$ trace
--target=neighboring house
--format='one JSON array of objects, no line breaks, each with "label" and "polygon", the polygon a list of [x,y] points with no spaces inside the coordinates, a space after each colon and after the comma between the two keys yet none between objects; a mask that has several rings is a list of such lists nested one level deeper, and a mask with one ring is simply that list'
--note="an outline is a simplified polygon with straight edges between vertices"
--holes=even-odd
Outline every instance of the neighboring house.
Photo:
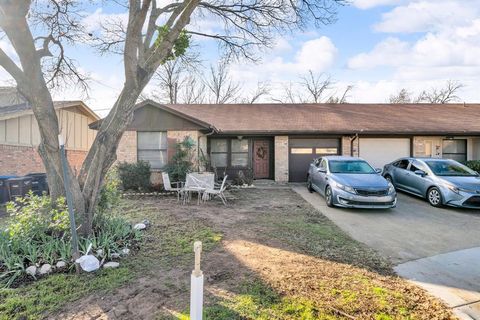
[{"label": "neighboring house", "polygon": [[[30,106],[22,96],[13,88],[2,87],[0,91],[0,175],[23,175],[38,172],[46,172],[37,150],[40,140],[40,135],[37,122]],[[96,131],[89,128],[89,124],[100,119],[87,105],[80,101],[55,101],[54,105],[57,115],[61,132],[66,142],[66,150],[68,161],[75,171],[79,170],[96,135]]]},{"label": "neighboring house", "polygon": [[377,168],[397,158],[405,156],[426,156],[451,158],[461,161],[480,159],[480,104],[451,104],[443,105],[421,104],[276,104],[164,105],[148,100],[137,105],[133,121],[123,136],[118,149],[117,156],[119,161],[148,160],[155,170],[161,171],[173,154],[175,143],[190,135],[197,144],[197,156],[208,155],[212,166],[220,172],[226,171],[230,176],[235,176],[239,170],[252,169],[256,179],[274,179],[278,181],[305,181],[309,162],[316,157],[335,154],[360,156]]}]

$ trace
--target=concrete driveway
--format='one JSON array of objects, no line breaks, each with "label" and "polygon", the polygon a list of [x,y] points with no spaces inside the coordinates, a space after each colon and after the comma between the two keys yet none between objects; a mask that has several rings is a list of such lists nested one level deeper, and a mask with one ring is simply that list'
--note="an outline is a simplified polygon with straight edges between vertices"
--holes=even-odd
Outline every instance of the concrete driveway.
[{"label": "concrete driveway", "polygon": [[450,305],[461,319],[480,319],[480,210],[466,210],[451,208],[434,208],[423,200],[403,193],[399,194],[396,208],[388,210],[360,210],[331,208],[327,207],[323,197],[316,193],[311,194],[304,186],[294,184],[291,188],[355,239],[375,249],[392,261],[398,274],[417,283]]}]

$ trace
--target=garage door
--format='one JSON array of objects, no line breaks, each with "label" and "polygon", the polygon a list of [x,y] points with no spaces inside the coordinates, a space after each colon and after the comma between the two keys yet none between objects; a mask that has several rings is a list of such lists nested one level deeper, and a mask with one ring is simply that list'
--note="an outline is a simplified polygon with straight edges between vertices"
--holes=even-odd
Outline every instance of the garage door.
[{"label": "garage door", "polygon": [[360,138],[359,149],[359,156],[367,161],[375,168],[383,168],[384,165],[402,157],[406,157],[410,156],[411,143],[409,138]]},{"label": "garage door", "polygon": [[308,168],[313,159],[327,155],[337,155],[340,150],[340,139],[308,138],[289,138],[289,181],[294,182],[305,182],[307,176]]}]

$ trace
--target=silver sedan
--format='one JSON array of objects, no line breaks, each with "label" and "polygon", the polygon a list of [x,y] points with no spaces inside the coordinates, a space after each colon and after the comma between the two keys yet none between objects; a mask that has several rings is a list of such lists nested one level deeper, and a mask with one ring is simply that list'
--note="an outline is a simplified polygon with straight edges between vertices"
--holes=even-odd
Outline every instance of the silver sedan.
[{"label": "silver sedan", "polygon": [[395,207],[397,199],[395,189],[392,184],[383,178],[379,173],[382,170],[375,170],[365,161],[359,158],[342,156],[327,156],[316,160],[310,165],[308,173],[307,186],[310,192],[316,191],[324,196],[326,201],[327,205],[331,207],[335,206],[351,208],[390,208]]},{"label": "silver sedan", "polygon": [[445,205],[477,209],[480,208],[480,178],[478,173],[472,170],[456,161],[447,159],[427,158],[401,158],[385,166],[383,172],[383,176],[394,184],[395,188],[427,199],[432,206],[439,207]]}]

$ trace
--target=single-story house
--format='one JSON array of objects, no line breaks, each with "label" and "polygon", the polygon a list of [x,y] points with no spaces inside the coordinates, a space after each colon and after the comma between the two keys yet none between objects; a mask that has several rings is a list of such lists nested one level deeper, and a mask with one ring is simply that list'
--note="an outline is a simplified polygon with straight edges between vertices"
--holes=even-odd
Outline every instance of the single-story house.
[{"label": "single-story house", "polygon": [[[32,108],[20,94],[13,87],[0,87],[0,175],[23,175],[38,172],[46,172],[37,150],[40,140],[40,135],[37,122],[33,114]],[[74,170],[78,172],[96,135],[96,131],[89,128],[90,124],[100,119],[83,101],[55,101],[54,103],[61,133],[65,139],[67,159]]]},{"label": "single-story house", "polygon": [[[273,179],[280,182],[305,180],[308,166],[312,159],[325,155],[350,155],[359,156],[370,162],[375,167],[380,167],[397,158],[405,156],[420,156],[452,158],[461,161],[480,159],[480,104],[247,104],[228,104],[166,105],[147,100],[137,105],[132,122],[122,137],[117,153],[118,161],[148,160],[154,170],[161,171],[175,151],[175,143],[189,135],[197,144],[197,160],[206,155],[212,167],[233,177],[241,170],[253,170],[255,179]],[[99,121],[90,127],[99,126]]]}]

